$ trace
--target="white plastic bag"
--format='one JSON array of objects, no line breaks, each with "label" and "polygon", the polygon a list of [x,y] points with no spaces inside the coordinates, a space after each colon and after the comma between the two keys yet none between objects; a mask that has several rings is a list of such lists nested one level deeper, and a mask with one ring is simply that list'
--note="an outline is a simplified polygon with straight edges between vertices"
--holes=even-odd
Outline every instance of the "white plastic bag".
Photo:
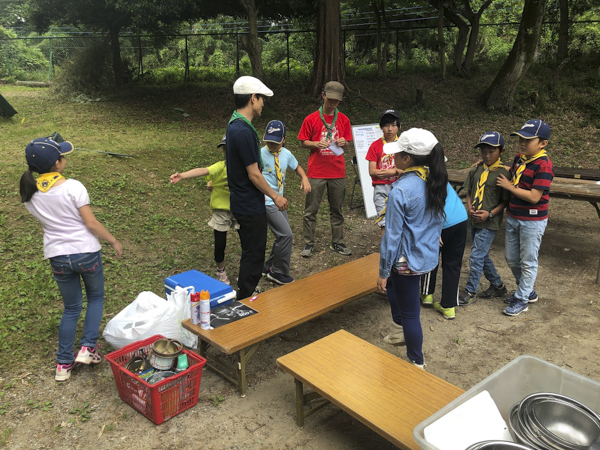
[{"label": "white plastic bag", "polygon": [[167,300],[177,308],[177,319],[180,326],[181,339],[179,339],[184,345],[191,348],[195,348],[198,343],[198,336],[187,330],[180,325],[182,321],[191,318],[190,295],[194,289],[193,287],[185,288],[178,286],[176,286],[172,293],[167,295]]},{"label": "white plastic bag", "polygon": [[194,347],[197,343],[197,339],[190,339],[186,330],[186,337],[182,332],[180,316],[184,313],[181,302],[168,301],[151,292],[142,292],[132,303],[127,306],[112,319],[108,323],[103,332],[103,336],[116,350],[134,342],[159,334],[165,337],[178,340],[187,346]]}]

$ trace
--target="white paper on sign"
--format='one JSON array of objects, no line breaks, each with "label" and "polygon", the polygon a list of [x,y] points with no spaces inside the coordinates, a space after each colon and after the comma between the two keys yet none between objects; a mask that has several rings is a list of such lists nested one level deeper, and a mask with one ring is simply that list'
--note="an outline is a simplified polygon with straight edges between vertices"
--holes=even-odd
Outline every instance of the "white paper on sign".
[{"label": "white paper on sign", "polygon": [[333,142],[332,142],[329,147],[330,150],[337,156],[339,156],[343,154],[344,152],[343,148],[342,148]]},{"label": "white paper on sign", "polygon": [[488,391],[485,390],[463,403],[424,429],[424,438],[440,450],[462,450],[477,442],[489,440],[501,440],[513,442],[510,432],[495,403]]}]

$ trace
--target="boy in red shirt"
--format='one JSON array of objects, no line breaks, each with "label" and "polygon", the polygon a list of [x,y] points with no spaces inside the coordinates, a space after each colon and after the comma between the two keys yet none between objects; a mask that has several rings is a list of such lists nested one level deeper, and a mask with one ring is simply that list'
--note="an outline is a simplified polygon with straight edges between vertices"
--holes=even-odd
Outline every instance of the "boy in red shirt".
[{"label": "boy in red shirt", "polygon": [[311,191],[306,197],[303,221],[305,247],[301,253],[302,257],[310,257],[315,246],[314,236],[316,225],[316,217],[326,188],[328,197],[332,232],[332,240],[331,249],[343,255],[352,255],[351,251],[343,242],[343,234],[344,218],[342,212],[342,207],[346,189],[344,149],[352,138],[350,121],[346,115],[338,111],[337,107],[343,98],[344,88],[342,84],[331,80],[326,84],[322,93],[323,106],[305,118],[298,136],[303,147],[310,149],[307,174],[311,187]]},{"label": "boy in red shirt", "polygon": [[366,160],[369,161],[369,174],[372,178],[372,183],[374,190],[373,199],[378,218],[376,222],[383,234],[385,226],[385,215],[380,214],[386,205],[387,198],[394,182],[398,179],[399,173],[395,166],[393,155],[388,155],[384,154],[383,149],[384,144],[394,142],[398,139],[398,135],[401,125],[401,117],[399,113],[392,109],[388,109],[381,114],[379,125],[383,132],[383,136],[372,143],[366,155]]}]

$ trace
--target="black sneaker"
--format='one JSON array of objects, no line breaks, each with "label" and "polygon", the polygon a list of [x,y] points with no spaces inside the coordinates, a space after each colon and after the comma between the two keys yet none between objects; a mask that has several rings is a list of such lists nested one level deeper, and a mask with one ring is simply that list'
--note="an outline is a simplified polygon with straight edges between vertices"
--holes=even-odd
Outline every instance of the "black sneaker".
[{"label": "black sneaker", "polygon": [[488,299],[490,298],[501,297],[507,294],[507,289],[505,285],[503,283],[502,285],[498,287],[491,284],[490,284],[489,288],[482,292],[477,296],[480,298]]},{"label": "black sneaker", "polygon": [[459,305],[462,306],[466,306],[476,302],[477,298],[476,294],[472,293],[465,289],[459,296]]},{"label": "black sneaker", "polygon": [[345,244],[341,243],[332,243],[330,247],[333,250],[345,256],[348,256],[352,254],[352,252]]},{"label": "black sneaker", "polygon": [[295,281],[293,277],[286,275],[278,273],[276,273],[271,270],[267,273],[266,278],[275,283],[281,285],[283,285],[291,283]]},{"label": "black sneaker", "polygon": [[306,244],[304,248],[301,253],[301,256],[306,258],[310,257],[312,253],[314,248],[314,244]]},{"label": "black sneaker", "polygon": [[[528,303],[534,303],[538,301],[538,299],[539,299],[535,290],[532,290],[528,298]],[[514,301],[518,301],[517,300],[515,296],[516,291],[511,291],[511,295],[510,296],[505,298],[503,303],[510,304]]]}]

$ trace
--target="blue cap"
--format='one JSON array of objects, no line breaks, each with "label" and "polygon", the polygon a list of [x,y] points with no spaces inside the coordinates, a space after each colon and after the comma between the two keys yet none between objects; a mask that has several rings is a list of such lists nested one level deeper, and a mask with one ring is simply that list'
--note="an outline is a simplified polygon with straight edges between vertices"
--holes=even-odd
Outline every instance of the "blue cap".
[{"label": "blue cap", "polygon": [[224,135],[221,142],[217,145],[217,149],[218,148],[225,146],[226,146],[226,135]]},{"label": "blue cap", "polygon": [[286,130],[285,126],[282,121],[276,120],[272,120],[267,125],[263,139],[266,142],[275,142],[273,143],[281,144],[286,136]]},{"label": "blue cap", "polygon": [[66,141],[59,143],[49,138],[38,138],[31,141],[26,148],[25,153],[27,164],[33,168],[39,173],[45,173],[58,161],[61,156],[72,152],[74,148],[70,142]]},{"label": "blue cap", "polygon": [[551,132],[550,127],[545,121],[538,119],[531,119],[525,123],[522,127],[520,131],[512,133],[511,132],[511,136],[519,136],[525,139],[529,139],[538,138],[545,140],[549,140]]},{"label": "blue cap", "polygon": [[495,147],[504,147],[505,143],[504,139],[500,133],[493,131],[489,131],[482,134],[479,140],[478,144],[476,144],[475,149],[482,145],[487,145]]}]

